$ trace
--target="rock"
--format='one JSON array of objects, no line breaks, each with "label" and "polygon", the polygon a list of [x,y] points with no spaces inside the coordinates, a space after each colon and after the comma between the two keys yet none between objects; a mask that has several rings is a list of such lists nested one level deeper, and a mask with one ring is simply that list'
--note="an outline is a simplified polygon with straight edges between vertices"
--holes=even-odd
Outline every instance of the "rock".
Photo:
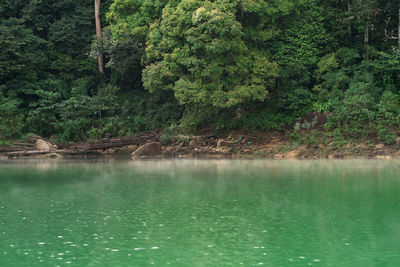
[{"label": "rock", "polygon": [[356,149],[363,150],[368,149],[368,145],[363,143],[359,144],[358,143],[355,147]]},{"label": "rock", "polygon": [[293,150],[289,152],[285,155],[286,160],[287,159],[296,159],[298,156],[300,152],[299,150]]},{"label": "rock", "polygon": [[376,159],[392,159],[392,156],[388,155],[380,155],[376,156]]},{"label": "rock", "polygon": [[196,145],[196,140],[193,139],[189,142],[189,146],[192,147]]},{"label": "rock", "polygon": [[223,139],[219,139],[217,142],[217,147],[210,147],[210,151],[212,151],[214,153],[228,153],[231,149],[231,147],[232,143]]},{"label": "rock", "polygon": [[52,144],[51,143],[46,141],[42,139],[37,139],[35,143],[35,149],[43,151],[55,151],[57,148],[57,146]]},{"label": "rock", "polygon": [[120,149],[120,152],[123,153],[130,154],[137,150],[138,146],[136,145],[127,145],[129,146],[125,146]]},{"label": "rock", "polygon": [[161,145],[159,142],[151,142],[139,147],[139,148],[132,153],[131,156],[133,159],[136,158],[145,157],[158,156],[162,154]]},{"label": "rock", "polygon": [[378,149],[382,149],[386,146],[385,145],[381,143],[374,146],[376,147],[374,148]]},{"label": "rock", "polygon": [[171,146],[171,145],[169,146],[164,146],[163,148],[163,152],[165,153],[169,153],[177,150],[175,146]]},{"label": "rock", "polygon": [[217,142],[217,149],[219,149],[223,146],[224,142],[224,140],[223,139],[219,139]]},{"label": "rock", "polygon": [[397,137],[396,139],[396,143],[399,144],[400,144],[400,137]]},{"label": "rock", "polygon": [[351,148],[352,146],[352,144],[350,143],[347,144],[343,147],[347,148]]},{"label": "rock", "polygon": [[200,146],[204,146],[206,143],[206,141],[212,141],[212,139],[208,140],[205,138],[201,136],[193,136],[190,138],[189,147]]},{"label": "rock", "polygon": [[328,155],[328,159],[342,159],[344,158],[344,154],[340,153],[333,153],[335,154],[330,154]]},{"label": "rock", "polygon": [[217,151],[225,150],[228,149],[228,150],[232,147],[234,146],[233,142],[228,141],[223,139],[219,139],[217,142]]},{"label": "rock", "polygon": [[335,155],[334,153],[334,158],[337,159],[341,159],[345,158],[345,155],[342,153],[336,153]]},{"label": "rock", "polygon": [[249,141],[249,140],[246,136],[242,141],[241,143],[243,144],[247,144]]}]

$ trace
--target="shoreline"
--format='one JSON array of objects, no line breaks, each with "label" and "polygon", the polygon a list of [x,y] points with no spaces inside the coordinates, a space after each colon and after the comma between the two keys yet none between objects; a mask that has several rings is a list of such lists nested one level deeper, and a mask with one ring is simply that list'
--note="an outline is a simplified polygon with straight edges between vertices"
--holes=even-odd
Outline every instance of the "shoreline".
[{"label": "shoreline", "polygon": [[[386,145],[382,143],[364,142],[358,142],[336,143],[331,140],[325,139],[321,142],[307,143],[296,142],[279,133],[269,134],[263,132],[255,134],[243,133],[233,133],[223,136],[217,136],[212,134],[204,135],[189,135],[163,136],[154,132],[149,132],[125,137],[95,140],[93,141],[62,145],[55,144],[47,140],[37,137],[29,143],[21,144],[17,146],[0,146],[0,158],[74,158],[78,159],[93,158],[108,156],[117,156],[124,159],[132,158],[133,160],[148,159],[275,159],[279,160],[288,159],[400,159],[400,142],[399,137],[394,144]],[[38,141],[42,146],[38,147]]]}]

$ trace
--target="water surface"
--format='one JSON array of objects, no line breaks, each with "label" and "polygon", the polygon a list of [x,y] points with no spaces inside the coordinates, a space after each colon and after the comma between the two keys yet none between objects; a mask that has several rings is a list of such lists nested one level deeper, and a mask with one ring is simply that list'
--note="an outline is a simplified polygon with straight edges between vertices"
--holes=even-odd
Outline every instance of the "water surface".
[{"label": "water surface", "polygon": [[262,266],[400,266],[400,162],[367,160],[335,161],[246,161],[213,160],[143,161],[55,161],[0,161],[0,266]]}]

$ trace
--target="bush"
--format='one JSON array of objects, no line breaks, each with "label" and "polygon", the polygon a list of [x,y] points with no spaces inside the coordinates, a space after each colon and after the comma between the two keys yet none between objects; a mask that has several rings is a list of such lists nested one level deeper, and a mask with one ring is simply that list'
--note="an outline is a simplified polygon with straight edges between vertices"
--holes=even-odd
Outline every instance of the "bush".
[{"label": "bush", "polygon": [[24,116],[22,115],[22,111],[18,108],[19,102],[14,99],[10,99],[3,97],[0,92],[0,139],[17,139],[21,137],[23,131],[24,123]]}]

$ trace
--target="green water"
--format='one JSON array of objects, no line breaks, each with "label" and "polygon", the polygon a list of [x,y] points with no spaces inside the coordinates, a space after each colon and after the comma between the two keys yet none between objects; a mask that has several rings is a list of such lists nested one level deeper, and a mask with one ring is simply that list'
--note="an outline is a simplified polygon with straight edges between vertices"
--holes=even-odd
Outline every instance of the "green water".
[{"label": "green water", "polygon": [[197,161],[152,161],[136,162],[112,161],[94,162],[64,161],[0,161],[0,266],[231,266],[400,266],[400,162],[393,161]]}]

